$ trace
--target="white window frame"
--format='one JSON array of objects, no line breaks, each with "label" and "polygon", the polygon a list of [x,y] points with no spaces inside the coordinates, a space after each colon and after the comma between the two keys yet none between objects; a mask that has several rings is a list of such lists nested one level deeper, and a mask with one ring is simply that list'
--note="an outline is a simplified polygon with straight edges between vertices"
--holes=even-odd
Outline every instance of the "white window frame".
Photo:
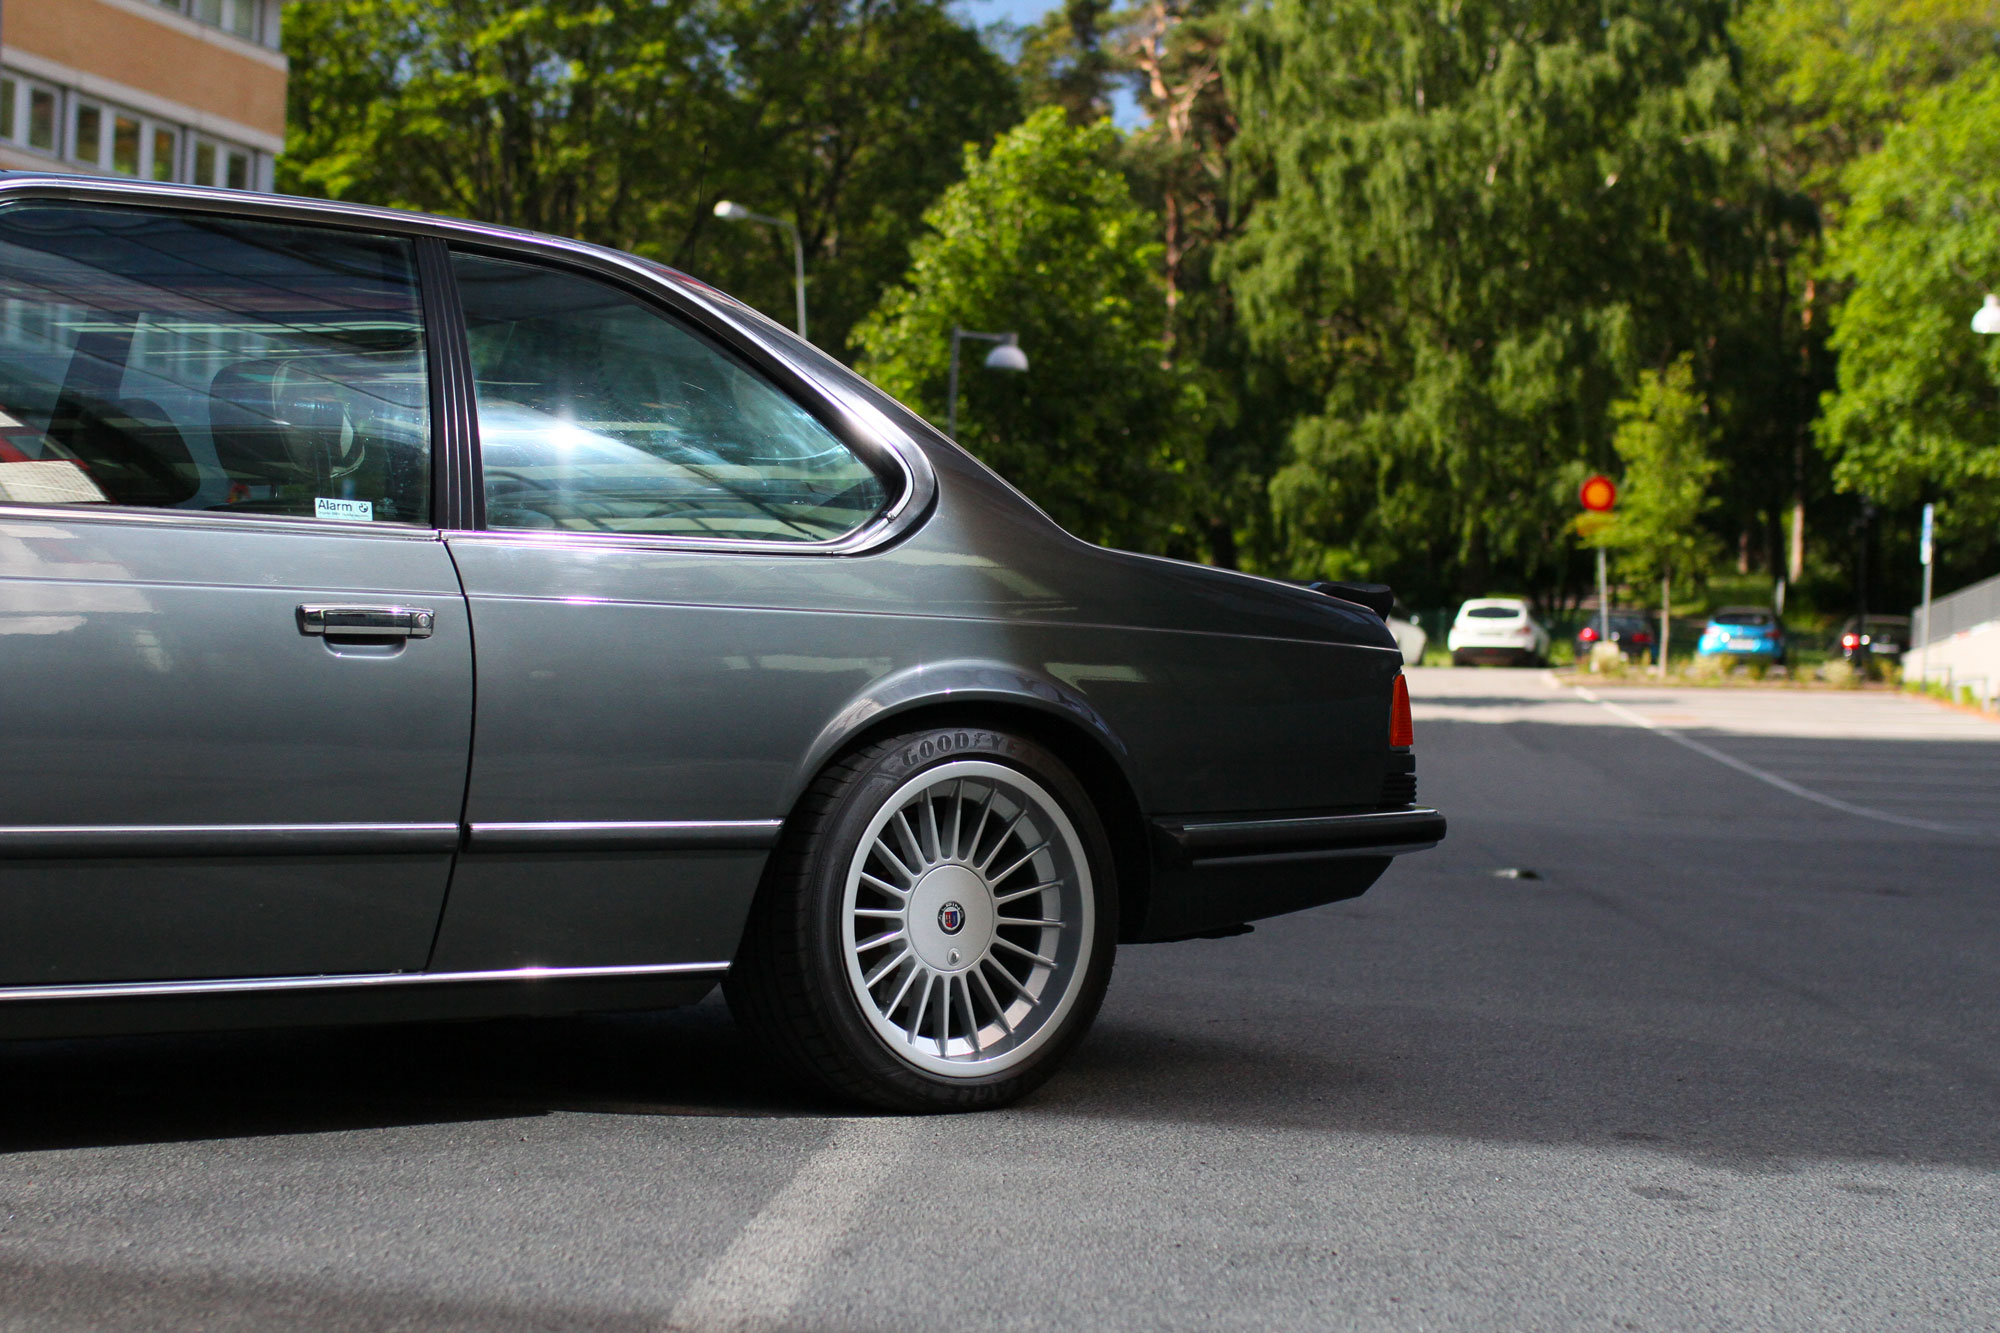
[{"label": "white window frame", "polygon": [[[13,82],[13,135],[0,137],[0,142],[73,164],[91,172],[161,183],[186,183],[267,191],[273,187],[275,161],[272,154],[231,139],[206,134],[180,121],[141,112],[110,100],[37,78],[10,66],[0,68],[0,75]],[[29,143],[31,107],[37,91],[53,99],[55,139],[51,146],[39,147]],[[139,151],[135,173],[119,172],[114,161],[117,121],[122,118],[139,125]],[[85,157],[78,139],[83,112],[94,111],[99,116],[96,160]],[[172,137],[171,157],[164,176],[155,175],[157,139],[162,133]],[[214,151],[214,165],[207,178],[198,178],[194,168],[200,146]],[[242,184],[231,187],[228,171],[232,158],[242,162]]]},{"label": "white window frame", "polygon": [[[201,0],[158,0],[160,7],[177,12],[195,22],[272,49],[278,49],[278,5],[271,0],[215,0],[216,17],[210,18],[200,13]],[[246,27],[237,27],[237,21],[247,19]]]}]

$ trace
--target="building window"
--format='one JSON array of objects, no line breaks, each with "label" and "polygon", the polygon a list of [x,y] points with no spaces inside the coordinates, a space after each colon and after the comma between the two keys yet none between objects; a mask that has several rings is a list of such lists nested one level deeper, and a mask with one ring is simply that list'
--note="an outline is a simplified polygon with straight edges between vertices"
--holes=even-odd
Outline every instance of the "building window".
[{"label": "building window", "polygon": [[100,166],[103,162],[103,134],[105,117],[101,106],[78,99],[75,103],[74,122],[71,156],[78,162]]},{"label": "building window", "polygon": [[240,37],[274,48],[279,47],[277,14],[262,0],[158,0],[161,7],[185,14],[202,23],[228,31]]},{"label": "building window", "polygon": [[259,188],[268,172],[268,157],[244,146],[193,135],[187,127],[32,82],[10,70],[0,77],[0,141],[71,160],[87,169],[162,182],[180,181],[239,189]]},{"label": "building window", "polygon": [[55,154],[59,152],[59,97],[56,90],[32,83],[10,72],[0,78],[0,140],[23,144],[40,152]]},{"label": "building window", "polygon": [[171,182],[178,178],[180,168],[178,148],[180,135],[172,128],[156,125],[151,129],[147,175],[150,179],[160,182]]},{"label": "building window", "polygon": [[136,118],[121,114],[113,117],[111,165],[113,170],[121,174],[139,176],[142,145],[141,122]]},{"label": "building window", "polygon": [[30,85],[27,89],[28,104],[27,127],[27,147],[52,154],[57,151],[58,100],[54,90]]}]

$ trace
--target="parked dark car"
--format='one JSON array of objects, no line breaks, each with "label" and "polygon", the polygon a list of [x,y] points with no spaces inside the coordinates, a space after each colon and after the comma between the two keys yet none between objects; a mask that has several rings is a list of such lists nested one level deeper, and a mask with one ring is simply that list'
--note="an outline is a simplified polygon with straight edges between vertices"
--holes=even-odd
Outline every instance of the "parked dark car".
[{"label": "parked dark car", "polygon": [[1852,616],[1842,625],[1829,651],[1850,662],[1859,662],[1874,658],[1893,664],[1900,662],[1910,643],[1912,624],[1910,617],[1894,615],[1870,615],[1865,618]]},{"label": "parked dark car", "polygon": [[9,684],[0,751],[0,1036],[657,1008],[723,988],[744,1024],[779,1060],[846,1097],[907,1109],[995,1106],[1042,1081],[1093,1019],[1119,942],[1185,939],[1363,893],[1399,854],[1436,844],[1445,822],[1418,805],[1402,660],[1380,613],[1335,594],[1080,543],[939,432],[815,348],[704,284],[625,254],[495,227],[317,201],[62,177],[0,176],[0,637]]},{"label": "parked dark car", "polygon": [[1608,624],[1605,631],[1600,630],[1599,618],[1594,616],[1577,631],[1574,637],[1576,659],[1580,662],[1587,660],[1603,633],[1603,641],[1615,644],[1625,657],[1649,661],[1657,660],[1657,639],[1654,625],[1643,615],[1624,612],[1612,612],[1606,618]]}]

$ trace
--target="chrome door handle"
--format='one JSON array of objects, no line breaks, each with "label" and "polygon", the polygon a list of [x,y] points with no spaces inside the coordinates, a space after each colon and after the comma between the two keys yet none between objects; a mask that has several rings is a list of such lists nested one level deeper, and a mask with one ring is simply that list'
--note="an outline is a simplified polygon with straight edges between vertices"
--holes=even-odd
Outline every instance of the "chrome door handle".
[{"label": "chrome door handle", "polygon": [[301,634],[335,637],[379,638],[427,638],[433,634],[434,613],[431,609],[401,606],[353,606],[301,605],[296,609]]}]

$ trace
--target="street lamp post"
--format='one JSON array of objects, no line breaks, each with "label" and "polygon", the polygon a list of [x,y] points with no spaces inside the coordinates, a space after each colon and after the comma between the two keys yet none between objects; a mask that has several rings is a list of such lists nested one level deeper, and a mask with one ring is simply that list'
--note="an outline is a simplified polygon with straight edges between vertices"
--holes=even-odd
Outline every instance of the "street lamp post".
[{"label": "street lamp post", "polygon": [[798,228],[792,223],[779,217],[753,212],[742,205],[723,199],[714,206],[714,215],[720,219],[736,222],[752,222],[781,228],[789,234],[794,249],[795,267],[796,325],[797,333],[803,338],[807,336],[807,325],[804,256],[801,237]]},{"label": "street lamp post", "polygon": [[1025,372],[1028,368],[1028,359],[1018,346],[1018,334],[1014,332],[997,333],[972,331],[955,326],[952,333],[948,389],[947,435],[955,441],[960,363],[960,344],[963,339],[973,339],[993,342],[997,345],[985,356],[984,365],[989,369],[1013,372]]}]

